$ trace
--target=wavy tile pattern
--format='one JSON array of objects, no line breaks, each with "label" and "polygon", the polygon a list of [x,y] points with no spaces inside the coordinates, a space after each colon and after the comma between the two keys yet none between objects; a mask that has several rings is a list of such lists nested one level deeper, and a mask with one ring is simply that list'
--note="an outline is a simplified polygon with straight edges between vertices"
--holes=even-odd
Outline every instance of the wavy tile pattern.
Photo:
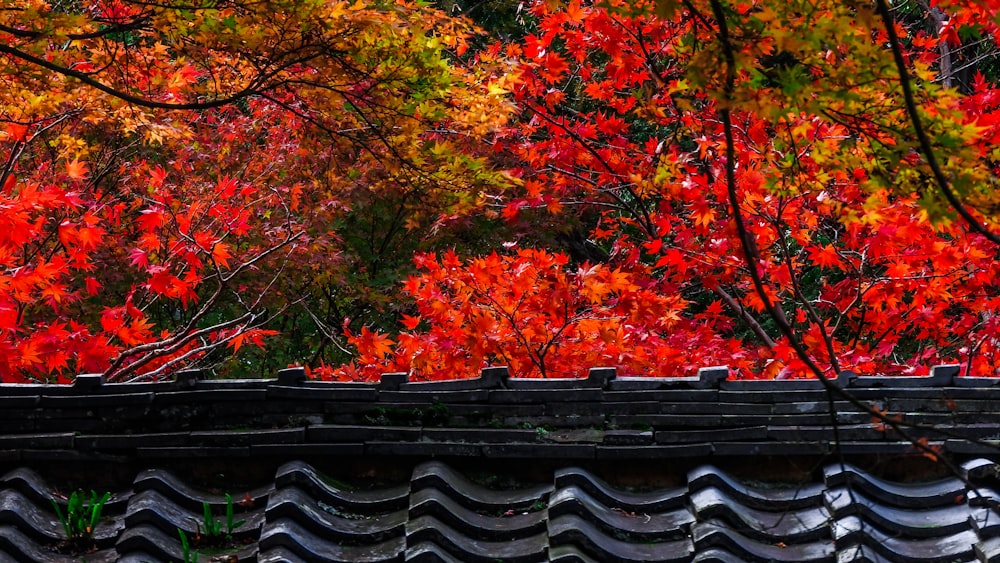
[{"label": "wavy tile pattern", "polygon": [[[67,501],[64,494],[49,486],[38,474],[27,468],[18,468],[0,478],[0,555],[19,562],[40,561],[79,561],[79,558],[61,550],[59,544],[65,538],[62,526],[52,506],[53,501],[60,505],[65,514]],[[131,490],[112,495],[103,510],[103,519],[92,533],[96,550],[87,554],[87,560],[97,562],[114,561],[118,558],[113,544],[124,528],[123,515],[126,500],[131,494]]]},{"label": "wavy tile pattern", "polygon": [[[979,458],[963,465],[965,479],[954,478],[922,483],[894,483],[848,465],[829,465],[818,481],[790,487],[744,482],[710,465],[691,470],[682,486],[638,491],[615,487],[588,470],[566,467],[552,470],[548,481],[491,488],[454,467],[438,461],[419,463],[400,485],[356,488],[327,477],[305,462],[291,462],[280,467],[267,484],[232,494],[243,501],[236,518],[245,521],[233,531],[234,545],[222,554],[201,548],[200,561],[323,562],[462,562],[564,563],[623,562],[929,562],[1000,561],[1000,504],[992,488],[997,485],[1000,466]],[[200,488],[189,479],[161,469],[140,470],[127,489],[115,493],[96,534],[98,551],[86,554],[86,561],[177,562],[184,556],[177,529],[192,538],[201,532],[202,505],[208,502],[217,518],[224,518],[225,498],[217,491]],[[0,478],[0,562],[65,562],[81,560],[54,548],[63,533],[50,504],[56,490],[31,470],[21,467]]]},{"label": "wavy tile pattern", "polygon": [[275,480],[275,488],[268,501],[260,541],[261,561],[282,561],[281,553],[294,554],[294,560],[334,562],[380,562],[401,561],[406,542],[408,485],[364,491],[346,490],[343,485],[324,478],[319,472],[304,462],[292,462],[279,467]]}]

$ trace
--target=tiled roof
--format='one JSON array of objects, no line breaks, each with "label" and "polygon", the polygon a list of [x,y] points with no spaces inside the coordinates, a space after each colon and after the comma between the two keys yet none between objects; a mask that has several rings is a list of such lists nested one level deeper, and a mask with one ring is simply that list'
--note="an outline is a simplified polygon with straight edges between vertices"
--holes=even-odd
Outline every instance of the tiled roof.
[{"label": "tiled roof", "polygon": [[[909,441],[845,398],[829,394],[818,381],[731,381],[725,369],[707,369],[694,378],[616,378],[613,370],[595,369],[579,380],[517,380],[494,368],[472,381],[414,382],[394,373],[375,384],[307,382],[301,370],[285,370],[272,380],[204,381],[189,373],[170,383],[106,384],[99,377],[81,376],[73,386],[0,385],[0,465],[7,474],[0,484],[0,561],[65,561],[46,546],[61,535],[50,501],[57,490],[104,488],[115,492],[97,534],[100,551],[86,555],[87,561],[178,561],[182,558],[178,527],[194,537],[206,502],[221,516],[226,491],[246,505],[236,517],[247,520],[233,534],[241,542],[240,561],[873,561],[1000,561],[1000,518],[997,506],[1000,387],[998,379],[958,377],[954,367],[939,367],[926,377],[870,378],[844,374],[835,382],[858,400],[913,426],[906,431],[961,469],[962,475],[926,472],[931,463]],[[226,474],[249,471],[255,478],[208,483],[201,474],[219,469]],[[338,481],[359,476],[355,489]],[[967,477],[979,490],[971,493],[960,477]]]},{"label": "tiled roof", "polygon": [[[233,532],[238,547],[230,553],[242,561],[345,561],[566,562],[593,561],[949,561],[1000,561],[1000,514],[996,509],[997,466],[984,459],[964,463],[963,474],[979,488],[970,492],[959,478],[907,484],[888,482],[848,465],[829,465],[819,480],[780,487],[744,483],[709,465],[690,471],[680,486],[639,492],[613,487],[589,471],[568,466],[551,472],[549,481],[500,490],[484,487],[440,461],[421,462],[403,484],[357,490],[331,481],[307,463],[292,461],[281,466],[266,487],[234,492],[248,506],[239,508],[235,517],[246,521]],[[86,555],[86,561],[166,562],[183,560],[178,528],[193,538],[203,517],[203,502],[211,503],[217,516],[225,511],[223,496],[193,487],[163,470],[143,470],[136,475],[129,489],[118,491],[106,508],[107,519],[96,531],[100,550]],[[17,469],[0,480],[0,554],[13,561],[79,561],[77,557],[59,556],[45,547],[60,537],[60,527],[49,504],[53,490],[29,469]]]},{"label": "tiled roof", "polygon": [[[704,370],[698,378],[615,378],[613,370],[593,369],[589,378],[574,380],[518,380],[505,377],[505,370],[489,369],[479,379],[415,383],[391,374],[378,384],[306,382],[301,370],[286,370],[273,380],[199,380],[188,375],[175,382],[139,384],[103,384],[99,378],[80,377],[75,385],[0,385],[0,464],[53,460],[99,460],[114,456],[141,459],[280,456],[302,459],[312,455],[368,456],[377,455],[576,459],[651,459],[757,455],[829,455],[838,436],[842,454],[913,454],[913,444],[843,398],[829,395],[817,381],[730,381],[724,369]],[[935,368],[929,377],[872,378],[843,376],[837,381],[857,399],[909,424],[921,425],[908,431],[942,453],[992,455],[1000,433],[1000,387],[997,379],[955,377],[956,368]]]}]

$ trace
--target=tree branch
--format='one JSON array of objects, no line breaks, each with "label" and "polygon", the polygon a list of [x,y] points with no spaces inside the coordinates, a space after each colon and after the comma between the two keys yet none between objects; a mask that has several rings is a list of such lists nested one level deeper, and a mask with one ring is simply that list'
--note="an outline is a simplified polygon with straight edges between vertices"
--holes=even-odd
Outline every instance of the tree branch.
[{"label": "tree branch", "polygon": [[949,181],[936,158],[931,142],[923,126],[918,110],[908,70],[903,55],[899,38],[896,33],[894,20],[886,0],[876,0],[876,9],[884,24],[893,58],[898,71],[906,110],[914,130],[920,149],[924,156],[938,187],[953,209],[957,212],[973,231],[985,237],[995,244],[1000,245],[1000,236],[990,231],[969,212],[952,189]]},{"label": "tree branch", "polygon": [[22,51],[4,43],[0,43],[0,52],[22,60],[33,65],[45,68],[64,76],[78,79],[84,84],[121,100],[137,106],[153,109],[180,110],[200,110],[221,107],[236,102],[236,101],[261,92],[258,83],[264,77],[259,77],[248,86],[234,94],[227,97],[203,102],[173,103],[159,102],[145,98],[132,95],[113,88],[97,80],[82,72],[61,66],[57,64]]}]

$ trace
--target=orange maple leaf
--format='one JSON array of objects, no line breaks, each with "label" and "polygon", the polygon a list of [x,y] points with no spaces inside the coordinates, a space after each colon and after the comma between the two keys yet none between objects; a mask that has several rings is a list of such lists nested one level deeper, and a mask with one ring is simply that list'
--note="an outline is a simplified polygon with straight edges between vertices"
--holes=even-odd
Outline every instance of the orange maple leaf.
[{"label": "orange maple leaf", "polygon": [[360,334],[356,337],[351,338],[351,343],[354,344],[362,355],[384,358],[392,352],[392,345],[396,343],[390,338],[382,333],[370,331],[367,327],[362,327]]},{"label": "orange maple leaf", "polygon": [[20,362],[22,366],[29,367],[41,363],[42,361],[39,355],[38,344],[30,339],[17,348],[20,356]]},{"label": "orange maple leaf", "polygon": [[837,269],[842,269],[842,262],[839,255],[832,245],[827,245],[821,247],[808,249],[809,256],[816,266]]},{"label": "orange maple leaf", "polygon": [[419,324],[421,320],[419,316],[412,316],[404,314],[402,317],[402,323],[407,329],[411,330],[415,330]]},{"label": "orange maple leaf", "polygon": [[89,173],[89,168],[86,162],[80,162],[78,158],[74,157],[73,161],[67,162],[66,165],[66,173],[69,178],[75,181],[81,181],[86,179]]},{"label": "orange maple leaf", "polygon": [[14,141],[24,141],[27,137],[28,126],[23,124],[13,122],[5,123],[6,134]]},{"label": "orange maple leaf", "polygon": [[228,266],[231,256],[230,247],[224,243],[220,242],[212,246],[212,256],[215,261],[220,267],[224,268]]},{"label": "orange maple leaf", "polygon": [[228,343],[235,353],[244,345],[248,343],[258,347],[263,347],[263,341],[264,337],[278,334],[278,331],[261,329],[251,329],[233,336]]}]

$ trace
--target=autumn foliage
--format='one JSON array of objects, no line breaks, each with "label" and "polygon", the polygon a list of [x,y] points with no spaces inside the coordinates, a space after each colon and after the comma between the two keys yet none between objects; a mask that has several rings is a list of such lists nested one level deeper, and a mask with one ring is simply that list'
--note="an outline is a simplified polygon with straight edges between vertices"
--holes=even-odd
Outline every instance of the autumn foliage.
[{"label": "autumn foliage", "polygon": [[[957,216],[943,192],[955,191],[979,223],[993,227],[996,207],[994,140],[998,90],[977,68],[994,59],[995,26],[982,5],[935,6],[931,12],[897,7],[893,22],[916,94],[918,117],[949,183],[937,186],[904,101],[885,26],[875,6],[859,3],[810,3],[808,7],[742,4],[658,2],[655,6],[535,3],[533,31],[517,44],[495,44],[482,57],[518,57],[514,98],[522,112],[516,125],[501,133],[502,157],[522,183],[506,198],[503,216],[526,233],[578,221],[589,226],[588,238],[606,250],[605,264],[577,263],[565,272],[573,299],[509,272],[547,270],[557,255],[519,252],[518,257],[479,259],[460,265],[451,258],[409,280],[425,326],[411,322],[391,353],[351,334],[370,376],[377,371],[474,374],[483,363],[506,364],[520,376],[583,376],[588,365],[615,366],[622,374],[690,375],[699,367],[725,363],[743,377],[827,376],[844,369],[881,374],[923,374],[935,363],[958,362],[971,374],[996,374],[997,245]],[[620,276],[597,301],[586,300],[589,272]],[[627,303],[649,304],[649,317],[637,314]],[[728,36],[720,29],[717,10],[726,15]],[[962,74],[953,73],[958,59],[967,66]],[[351,368],[336,375],[355,377]]]},{"label": "autumn foliage", "polygon": [[265,324],[299,309],[332,278],[351,266],[341,255],[335,224],[374,193],[397,203],[398,229],[433,224],[443,214],[462,214],[478,204],[482,187],[499,183],[506,176],[482,165],[473,140],[485,136],[509,105],[488,66],[471,71],[453,63],[448,52],[464,50],[469,25],[433,9],[413,4],[278,1],[217,3],[101,1],[79,2],[9,1],[0,13],[0,205],[4,209],[0,239],[0,374],[4,381],[63,380],[79,372],[102,372],[115,381],[161,378],[182,367],[214,364],[278,332]]},{"label": "autumn foliage", "polygon": [[302,362],[315,378],[371,380],[392,370],[427,379],[475,376],[485,365],[506,365],[521,377],[583,376],[589,367],[614,366],[624,375],[688,375],[707,365],[728,365],[742,377],[828,376],[845,369],[886,375],[924,373],[934,363],[959,362],[968,374],[995,375],[1000,368],[997,165],[1000,117],[997,5],[967,1],[930,3],[673,1],[533,2],[512,13],[518,33],[477,31],[465,17],[421,3],[264,1],[223,3],[17,0],[0,13],[0,372],[3,381],[68,381],[77,373],[100,372],[117,381],[160,379],[189,366],[240,374]]},{"label": "autumn foliage", "polygon": [[660,294],[650,282],[619,269],[600,265],[586,265],[568,269],[566,256],[535,250],[520,250],[508,255],[493,254],[464,262],[451,252],[441,257],[422,255],[415,258],[420,273],[407,281],[404,289],[418,303],[418,316],[404,318],[403,323],[411,332],[425,324],[426,330],[399,334],[398,343],[364,329],[347,337],[361,353],[358,359],[338,372],[352,379],[373,380],[386,370],[410,372],[416,380],[437,378],[444,374],[464,375],[477,373],[484,365],[505,365],[518,377],[570,377],[580,375],[581,366],[614,365],[631,374],[681,374],[691,362],[689,351],[696,348],[703,362],[728,361],[743,355],[712,329],[722,320],[721,311],[706,311],[689,320],[683,316],[685,303],[678,295]]}]

